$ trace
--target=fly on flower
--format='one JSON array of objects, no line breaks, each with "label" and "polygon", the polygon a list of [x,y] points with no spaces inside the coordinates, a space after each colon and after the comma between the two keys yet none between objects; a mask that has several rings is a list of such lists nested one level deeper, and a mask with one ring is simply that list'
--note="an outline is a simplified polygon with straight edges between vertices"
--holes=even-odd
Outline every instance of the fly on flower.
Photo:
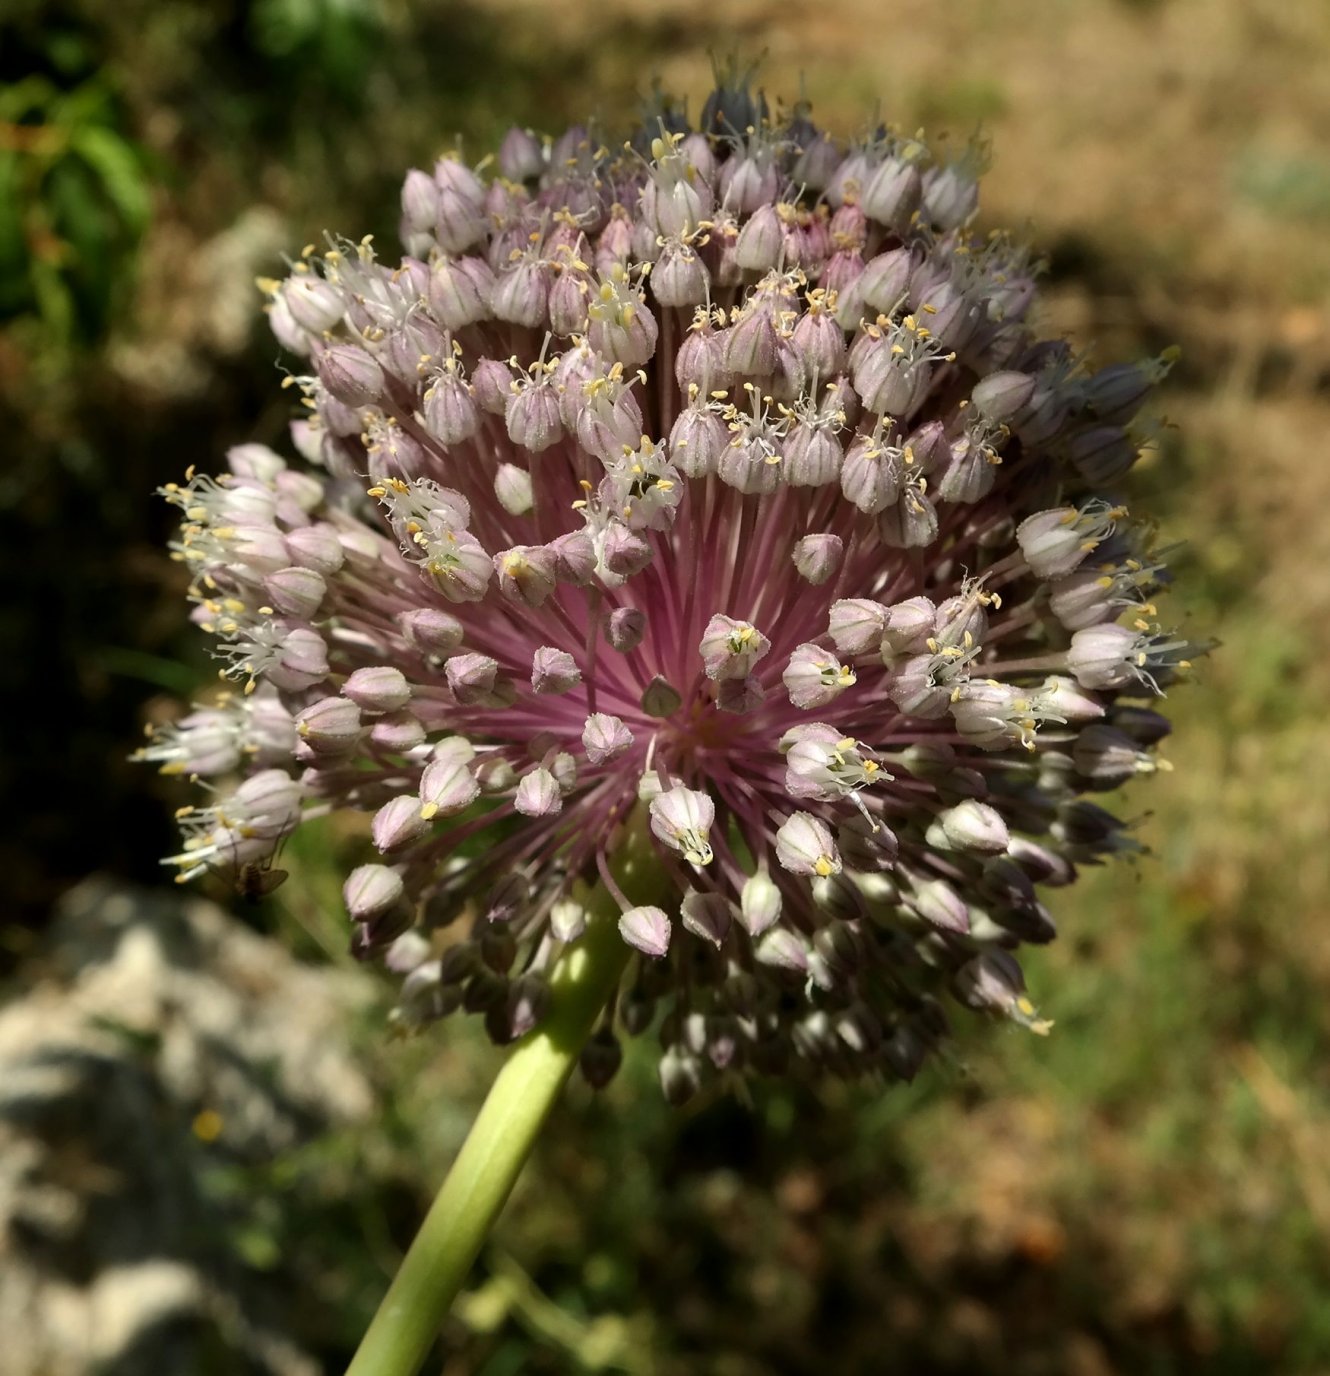
[{"label": "fly on flower", "polygon": [[602,1084],[616,1033],[658,1029],[666,1094],[682,1100],[708,1077],[795,1069],[910,1079],[937,1048],[958,1005],[1041,1029],[1014,953],[1056,931],[1040,894],[1126,844],[1118,819],[1085,799],[1150,768],[1167,721],[1142,706],[1184,672],[1193,647],[1159,627],[1153,598],[1168,576],[1149,526],[1131,513],[1122,485],[1141,444],[1135,417],[1171,359],[1094,370],[1031,324],[1037,264],[1019,244],[974,227],[984,146],[936,160],[920,139],[877,126],[847,144],[813,127],[803,104],[789,118],[732,72],[708,98],[696,130],[679,107],[658,104],[626,142],[578,125],[551,139],[513,129],[491,165],[447,157],[403,182],[400,257],[361,239],[305,253],[265,288],[272,331],[294,358],[290,456],[244,444],[217,478],[194,474],[164,492],[183,517],[174,553],[191,571],[193,614],[239,691],[155,736],[140,757],[213,780],[215,803],[183,814],[182,878],[230,868],[256,894],[281,882],[271,857],[302,820],[344,809],[368,814],[374,851],[344,886],[354,951],[405,975],[398,1024],[414,1028],[457,1008],[479,1013],[497,1041],[520,1036],[543,1016],[546,974],[586,925],[586,886],[604,883],[628,834],[650,847],[666,899],[623,907],[618,929],[634,958],[585,1071]]}]

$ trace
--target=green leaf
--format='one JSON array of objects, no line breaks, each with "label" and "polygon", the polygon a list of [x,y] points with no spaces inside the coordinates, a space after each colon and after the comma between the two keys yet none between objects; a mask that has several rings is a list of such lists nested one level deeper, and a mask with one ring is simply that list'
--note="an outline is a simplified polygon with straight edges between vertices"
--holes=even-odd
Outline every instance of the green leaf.
[{"label": "green leaf", "polygon": [[136,238],[150,222],[152,206],[151,184],[135,147],[110,129],[102,126],[86,126],[76,130],[71,137],[71,147],[97,174],[108,198],[112,202],[126,226]]}]

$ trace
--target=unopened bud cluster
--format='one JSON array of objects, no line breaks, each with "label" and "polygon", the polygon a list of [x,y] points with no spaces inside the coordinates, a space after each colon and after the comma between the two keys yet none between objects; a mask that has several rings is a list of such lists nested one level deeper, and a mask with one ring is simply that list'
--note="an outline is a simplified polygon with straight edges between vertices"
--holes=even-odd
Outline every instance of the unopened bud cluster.
[{"label": "unopened bud cluster", "polygon": [[227,474],[172,486],[195,612],[238,690],[156,735],[140,754],[169,770],[218,780],[207,805],[184,809],[180,877],[268,862],[301,820],[348,808],[368,814],[375,855],[345,880],[353,947],[404,976],[398,1022],[412,1028],[462,1008],[506,1042],[540,1022],[552,963],[585,930],[588,887],[610,877],[628,827],[654,848],[662,889],[651,905],[623,905],[620,934],[636,954],[582,1066],[600,1084],[619,1064],[618,1033],[656,1033],[666,1094],[681,1101],[710,1075],[796,1067],[910,1079],[946,1035],[954,1003],[1040,1029],[1014,951],[1055,935],[1041,892],[1132,843],[1097,795],[1151,768],[1168,723],[1146,705],[1186,666],[1188,646],[1156,625],[1152,596],[1167,574],[1119,491],[1145,435],[1132,424],[1168,359],[1093,371],[1028,325],[1036,266],[1017,243],[972,231],[983,149],[936,161],[918,138],[878,128],[847,147],[726,79],[706,103],[698,130],[664,107],[625,145],[578,126],[551,141],[514,129],[484,173],[451,156],[405,178],[401,260],[381,262],[369,241],[308,251],[268,291],[273,332],[296,358],[295,464],[256,444],[231,450]]}]

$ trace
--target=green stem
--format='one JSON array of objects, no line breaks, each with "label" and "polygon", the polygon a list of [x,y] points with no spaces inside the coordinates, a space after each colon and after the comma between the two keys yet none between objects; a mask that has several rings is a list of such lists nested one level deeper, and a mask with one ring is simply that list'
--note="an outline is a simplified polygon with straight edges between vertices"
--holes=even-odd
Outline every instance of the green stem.
[{"label": "green stem", "polygon": [[[601,884],[587,899],[588,919],[585,934],[565,952],[550,979],[551,1009],[539,1028],[520,1041],[494,1082],[480,1112],[347,1371],[347,1376],[412,1376],[420,1368],[495,1219],[502,1208],[597,1019],[617,985],[631,951],[617,932],[618,905]],[[640,892],[654,867],[644,836],[630,828],[615,868],[617,879],[629,893]]]}]

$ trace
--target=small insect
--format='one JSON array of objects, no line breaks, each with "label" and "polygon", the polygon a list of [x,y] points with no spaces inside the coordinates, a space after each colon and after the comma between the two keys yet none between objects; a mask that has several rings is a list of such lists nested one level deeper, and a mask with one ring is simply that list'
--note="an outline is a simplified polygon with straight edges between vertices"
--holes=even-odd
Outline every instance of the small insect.
[{"label": "small insect", "polygon": [[288,877],[288,870],[273,867],[270,859],[268,862],[246,861],[237,868],[235,880],[235,892],[245,903],[256,904],[274,892]]}]

